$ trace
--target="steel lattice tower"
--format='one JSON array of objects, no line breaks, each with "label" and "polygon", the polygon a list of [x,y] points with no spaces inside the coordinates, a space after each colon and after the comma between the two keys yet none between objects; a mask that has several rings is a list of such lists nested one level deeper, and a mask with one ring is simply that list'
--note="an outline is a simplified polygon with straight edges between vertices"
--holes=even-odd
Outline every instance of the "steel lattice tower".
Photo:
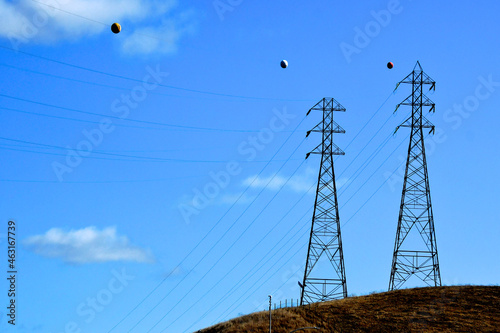
[{"label": "steel lattice tower", "polygon": [[402,105],[409,105],[412,109],[412,115],[396,128],[396,132],[401,127],[411,127],[410,139],[399,216],[389,286],[389,290],[399,289],[410,277],[415,276],[429,286],[441,286],[441,281],[435,232],[425,151],[423,128],[430,128],[430,133],[434,132],[435,127],[423,115],[423,108],[429,108],[429,112],[435,112],[435,105],[423,92],[424,85],[430,85],[430,90],[435,88],[435,83],[422,69],[418,61],[412,72],[397,85],[396,90],[402,82],[412,84],[412,94],[401,103],[397,105],[396,110]]},{"label": "steel lattice tower", "polygon": [[[301,305],[317,302],[347,297],[347,291],[338,207],[334,170],[333,155],[345,155],[343,151],[333,143],[333,133],[346,133],[333,119],[333,111],[345,111],[345,108],[332,98],[324,98],[308,111],[307,116],[313,110],[323,111],[323,120],[311,130],[307,132],[306,138],[312,132],[322,132],[322,142],[312,151],[306,155],[306,159],[312,154],[321,154],[321,160],[309,244],[303,283],[301,285]],[[317,265],[322,255],[330,263]]]}]

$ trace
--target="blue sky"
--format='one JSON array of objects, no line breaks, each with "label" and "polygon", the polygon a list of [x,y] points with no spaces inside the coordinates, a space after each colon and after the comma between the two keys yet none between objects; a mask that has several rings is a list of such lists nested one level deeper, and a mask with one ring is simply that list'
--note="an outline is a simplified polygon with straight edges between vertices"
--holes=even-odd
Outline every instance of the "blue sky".
[{"label": "blue sky", "polygon": [[[394,85],[407,75],[419,59],[425,72],[437,82],[436,91],[427,94],[436,104],[436,113],[427,117],[437,126],[436,135],[426,138],[428,166],[443,284],[499,284],[499,218],[497,192],[500,162],[497,152],[500,92],[499,2],[363,1],[352,4],[324,1],[305,2],[275,1],[54,1],[50,7],[33,0],[0,1],[0,120],[2,124],[0,178],[1,243],[5,253],[7,220],[17,221],[17,327],[8,326],[3,304],[0,329],[9,332],[176,332],[193,331],[242,314],[264,309],[269,293],[277,301],[300,297],[297,282],[303,275],[319,160],[316,156],[304,161],[305,154],[321,142],[319,135],[304,136],[321,119],[318,112],[305,117],[307,110],[323,97],[334,97],[348,110],[335,116],[347,134],[335,136],[336,144],[347,152],[335,161],[343,237],[348,293],[358,295],[387,290],[402,186],[401,167],[407,148],[409,131],[403,128],[393,137],[394,129],[410,111],[402,107],[393,115],[394,107],[411,92],[406,84],[393,94]],[[122,25],[122,33],[113,35],[108,27],[115,21]],[[280,69],[280,59],[288,59],[289,68]],[[385,67],[388,60],[396,65],[391,71]],[[4,278],[0,288],[8,290]],[[9,301],[2,290],[4,305]]]}]

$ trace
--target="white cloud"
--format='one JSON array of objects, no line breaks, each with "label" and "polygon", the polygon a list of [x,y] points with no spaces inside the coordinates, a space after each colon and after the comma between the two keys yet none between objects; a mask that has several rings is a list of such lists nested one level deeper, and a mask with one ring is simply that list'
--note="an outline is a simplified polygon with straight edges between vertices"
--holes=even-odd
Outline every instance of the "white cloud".
[{"label": "white cloud", "polygon": [[3,22],[0,25],[0,36],[9,36],[9,32],[10,33],[17,31],[21,31],[23,24],[26,19],[16,8],[12,3],[5,0],[0,0],[0,22]]},{"label": "white cloud", "polygon": [[342,178],[336,180],[337,190],[341,188],[342,188],[350,183],[350,179],[346,177],[342,177]]},{"label": "white cloud", "polygon": [[[249,186],[252,188],[265,188],[269,190],[276,191],[280,189],[284,186],[289,189],[299,193],[307,192],[312,193],[316,190],[317,180],[317,170],[308,167],[303,174],[295,175],[291,177],[291,178],[275,174],[267,177],[257,176],[248,177],[243,182],[243,186]],[[336,180],[337,190],[349,182],[347,178],[344,177]]]},{"label": "white cloud", "polygon": [[195,28],[195,24],[191,14],[186,11],[177,17],[163,20],[160,26],[150,26],[137,29],[133,32],[131,36],[126,39],[122,46],[122,50],[128,54],[143,54],[160,53],[165,54],[177,52],[177,45],[180,39],[185,35],[194,33]]},{"label": "white cloud", "polygon": [[290,178],[283,176],[277,174],[266,177],[258,176],[253,176],[246,178],[243,182],[243,186],[249,186],[252,188],[262,188],[266,187],[269,191],[270,190],[276,191],[280,189],[284,186],[296,192],[306,192],[316,183],[316,179],[314,177],[314,169],[308,167],[303,174],[299,175],[295,175]]},{"label": "white cloud", "polygon": [[267,177],[255,176],[247,177],[243,182],[243,186],[249,186],[252,188],[261,188],[266,187],[270,190],[278,190],[285,184],[286,180],[284,177],[277,175]]},{"label": "white cloud", "polygon": [[110,33],[110,23],[117,22],[122,24],[122,49],[128,53],[146,53],[151,52],[170,53],[175,51],[180,38],[194,29],[194,16],[189,11],[179,12],[175,11],[178,1],[174,0],[110,0],[106,1],[94,0],[22,0],[14,4],[7,0],[0,0],[0,36],[9,39],[15,48],[28,43],[50,43],[69,40],[73,41],[94,36],[103,33]]},{"label": "white cloud", "polygon": [[46,257],[55,258],[61,258],[66,262],[79,264],[88,263],[118,261],[152,262],[153,258],[149,252],[130,244],[129,239],[125,236],[117,235],[115,227],[109,227],[102,230],[99,230],[94,227],[88,227],[83,229],[67,231],[57,228],[50,229],[45,234],[33,236],[26,239],[24,243],[29,249],[38,254]]}]

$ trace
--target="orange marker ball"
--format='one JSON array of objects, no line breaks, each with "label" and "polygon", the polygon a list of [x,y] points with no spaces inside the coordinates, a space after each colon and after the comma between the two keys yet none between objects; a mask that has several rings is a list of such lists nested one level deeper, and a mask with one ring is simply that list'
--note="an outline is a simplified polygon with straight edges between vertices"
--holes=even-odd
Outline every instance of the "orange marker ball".
[{"label": "orange marker ball", "polygon": [[117,23],[113,23],[111,26],[111,31],[116,34],[118,34],[121,30],[121,25]]}]

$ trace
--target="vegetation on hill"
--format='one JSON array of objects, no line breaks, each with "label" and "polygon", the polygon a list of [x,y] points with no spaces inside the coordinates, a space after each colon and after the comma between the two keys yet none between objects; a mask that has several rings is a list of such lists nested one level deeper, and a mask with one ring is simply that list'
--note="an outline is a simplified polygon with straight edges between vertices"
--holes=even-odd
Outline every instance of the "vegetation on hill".
[{"label": "vegetation on hill", "polygon": [[[272,333],[287,333],[297,328],[317,326],[322,328],[321,332],[500,332],[500,286],[453,286],[449,287],[419,288],[399,290],[315,304],[301,307],[272,310]],[[200,333],[232,333],[269,332],[269,312],[259,312],[244,316],[198,331]],[[315,329],[301,332],[319,332]]]}]

